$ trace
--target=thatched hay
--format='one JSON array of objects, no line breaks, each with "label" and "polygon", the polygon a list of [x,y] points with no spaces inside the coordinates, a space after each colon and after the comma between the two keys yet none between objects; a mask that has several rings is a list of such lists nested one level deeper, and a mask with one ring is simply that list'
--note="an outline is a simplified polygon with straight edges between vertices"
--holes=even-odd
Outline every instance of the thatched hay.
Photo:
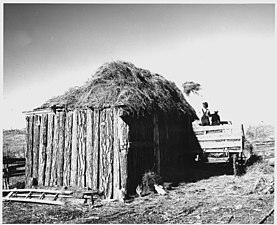
[{"label": "thatched hay", "polygon": [[137,68],[131,63],[120,61],[115,61],[110,63],[106,63],[100,67],[94,75],[83,86],[72,88],[62,95],[51,99],[37,109],[48,108],[54,106],[70,109],[81,107],[102,108],[120,106],[124,106],[127,112],[139,114],[151,113],[153,111],[161,111],[165,112],[174,111],[185,114],[189,114],[193,120],[197,118],[195,111],[188,103],[185,99],[182,93],[173,82],[167,80],[163,77],[157,74],[153,74],[148,70]]},{"label": "thatched hay", "polygon": [[188,81],[184,83],[182,84],[184,85],[182,85],[184,93],[188,96],[190,95],[190,93],[198,94],[198,90],[199,92],[201,88],[201,85],[192,81]]}]

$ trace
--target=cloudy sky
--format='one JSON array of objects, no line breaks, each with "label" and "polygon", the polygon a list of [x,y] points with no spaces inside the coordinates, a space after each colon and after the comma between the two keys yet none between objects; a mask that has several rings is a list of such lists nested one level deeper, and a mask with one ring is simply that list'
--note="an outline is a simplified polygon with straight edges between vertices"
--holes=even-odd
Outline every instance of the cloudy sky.
[{"label": "cloudy sky", "polygon": [[3,101],[4,111],[3,129],[22,128],[26,125],[22,111],[29,110],[39,106],[51,97],[64,93],[70,87],[82,85],[103,63],[118,59],[132,62],[138,67],[144,68],[161,75],[174,82],[181,88],[182,83],[186,81],[193,81],[202,84],[202,90],[199,96],[192,95],[187,99],[198,112],[202,101],[209,101],[211,110],[217,109],[223,120],[229,120],[246,123],[272,122],[274,118],[274,106],[272,102],[274,88],[274,64],[275,60],[273,47],[275,12],[273,4],[205,4],[192,5],[188,4],[104,4],[3,4],[4,18],[4,50]]}]

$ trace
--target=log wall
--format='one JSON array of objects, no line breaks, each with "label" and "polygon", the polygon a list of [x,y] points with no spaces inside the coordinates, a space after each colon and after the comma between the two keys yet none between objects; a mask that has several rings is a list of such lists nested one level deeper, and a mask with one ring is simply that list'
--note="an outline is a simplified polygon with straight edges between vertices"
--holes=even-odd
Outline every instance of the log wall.
[{"label": "log wall", "polygon": [[194,150],[201,151],[192,140],[195,140],[195,135],[193,132],[191,123],[187,117],[176,114],[161,114],[146,115],[142,118],[137,119],[133,118],[126,121],[130,128],[130,139],[129,141],[130,145],[128,157],[128,189],[131,193],[135,193],[136,186],[141,183],[142,177],[145,172],[154,171],[160,175],[166,174],[167,170],[172,168],[181,169],[188,166],[188,161],[194,160]]},{"label": "log wall", "polygon": [[123,188],[133,193],[138,184],[140,184],[144,173],[150,171],[155,171],[160,174],[168,167],[182,166],[186,157],[185,153],[191,150],[191,136],[190,122],[184,118],[180,118],[175,115],[149,115],[142,118],[125,117],[122,108],[109,108],[101,110],[95,109],[76,109],[70,112],[60,112],[44,114],[31,114],[27,116],[27,133],[26,138],[27,142],[26,155],[26,185],[30,187],[32,178],[37,178],[40,186],[67,186],[85,188],[90,188],[94,190],[104,191],[106,198],[110,199],[116,197],[119,189]]},{"label": "log wall", "polygon": [[33,114],[27,116],[26,120],[27,132],[26,138],[27,144],[26,153],[26,184],[28,187],[32,186],[32,179],[36,177],[40,186],[67,186],[84,188],[85,187],[103,191],[108,199],[116,197],[119,188],[127,188],[127,161],[129,137],[129,127],[120,117],[120,109],[111,108],[102,110],[82,109],[77,109],[72,112],[60,112],[44,114]]}]

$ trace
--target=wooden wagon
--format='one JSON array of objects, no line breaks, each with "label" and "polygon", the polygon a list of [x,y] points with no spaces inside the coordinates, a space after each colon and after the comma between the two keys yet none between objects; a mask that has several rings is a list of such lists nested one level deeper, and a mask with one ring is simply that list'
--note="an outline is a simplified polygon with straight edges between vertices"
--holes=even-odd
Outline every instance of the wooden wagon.
[{"label": "wooden wagon", "polygon": [[[235,176],[237,173],[238,165],[242,163],[245,158],[244,151],[243,153],[244,148],[244,144],[245,138],[244,132],[243,125],[223,124],[225,125],[207,126],[194,126],[193,128],[196,136],[203,151],[203,157],[206,161],[210,162],[221,161],[232,163]],[[213,158],[209,157],[210,155],[217,156]]]}]

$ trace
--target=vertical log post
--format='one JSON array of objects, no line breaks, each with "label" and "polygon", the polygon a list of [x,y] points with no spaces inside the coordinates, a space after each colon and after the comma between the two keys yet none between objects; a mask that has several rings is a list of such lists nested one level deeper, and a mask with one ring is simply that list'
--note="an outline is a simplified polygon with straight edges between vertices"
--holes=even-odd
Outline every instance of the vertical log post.
[{"label": "vertical log post", "polygon": [[77,162],[78,166],[77,173],[77,186],[80,187],[82,187],[81,186],[82,176],[81,178],[82,170],[81,160],[82,154],[82,145],[81,141],[82,137],[82,131],[81,126],[83,125],[82,122],[81,112],[79,109],[77,116],[78,120],[77,135],[78,150],[77,153]]},{"label": "vertical log post", "polygon": [[30,122],[29,124],[30,117],[28,116],[25,117],[26,121],[26,132],[25,139],[26,143],[25,141],[26,145],[25,152],[24,154],[26,162],[25,171],[25,173],[26,177],[28,172],[27,165],[28,156],[29,146],[29,130]]},{"label": "vertical log post", "polygon": [[26,156],[25,154],[26,160],[26,170],[25,168],[26,173],[25,178],[26,186],[29,187],[31,186],[31,181],[33,166],[33,125],[34,117],[35,116],[31,115],[27,117],[27,134],[26,139],[27,137],[27,143]]},{"label": "vertical log post", "polygon": [[41,120],[40,138],[39,151],[39,157],[38,176],[38,183],[41,187],[42,186],[45,184],[45,175],[46,161],[46,157],[47,139],[47,117],[48,119],[47,114],[43,114]]},{"label": "vertical log post", "polygon": [[99,144],[100,140],[99,136],[100,126],[100,111],[97,109],[95,109],[93,115],[93,119],[94,123],[93,124],[93,140],[94,140],[93,144],[93,148],[92,161],[93,159],[92,168],[92,188],[93,190],[97,190],[99,187]]},{"label": "vertical log post", "polygon": [[113,156],[113,118],[112,109],[108,108],[110,109],[105,109],[101,111],[100,116],[100,151],[99,156],[100,154],[99,169],[99,177],[100,175],[99,183],[99,189],[104,191],[106,198],[108,199],[112,198],[112,192],[113,180],[112,182],[113,173],[112,169],[113,161],[112,154]]},{"label": "vertical log post", "polygon": [[114,121],[114,126],[113,124],[114,131],[112,132],[114,132],[113,153],[114,151],[113,156],[113,197],[114,199],[117,195],[117,193],[120,188],[120,177],[119,158],[119,145],[118,128],[119,113],[117,108],[115,108],[113,109]]},{"label": "vertical log post", "polygon": [[105,140],[106,138],[105,145],[105,149],[103,149],[107,152],[105,154],[106,160],[106,166],[102,169],[104,169],[105,179],[106,177],[104,185],[106,192],[106,196],[109,200],[110,199],[113,197],[113,151],[114,137],[113,118],[114,120],[113,110],[110,108],[105,110],[106,112],[106,125],[104,129],[106,129],[106,133]]},{"label": "vertical log post", "polygon": [[59,127],[58,135],[59,135],[58,153],[57,154],[58,158],[57,165],[57,183],[59,186],[63,186],[63,178],[64,158],[64,154],[65,136],[65,119],[66,115],[65,112],[60,112]]},{"label": "vertical log post", "polygon": [[[121,117],[119,117],[118,122],[118,133],[120,148],[120,158],[119,162],[120,172],[120,184],[121,188],[124,188],[127,192],[127,188],[128,168],[128,162],[127,157],[128,159],[129,141],[129,126],[125,123]],[[122,110],[120,110],[119,115],[122,116]]]},{"label": "vertical log post", "polygon": [[77,178],[78,160],[77,162],[78,152],[78,111],[76,108],[73,112],[73,116],[72,133],[72,145],[71,162],[71,168],[70,183],[72,187],[77,186],[78,179]]},{"label": "vertical log post", "polygon": [[82,178],[82,187],[86,187],[86,180],[87,162],[86,148],[87,130],[87,112],[86,110],[82,110],[82,115],[81,113],[82,121],[83,125],[81,126],[82,132],[82,137],[81,141],[82,145],[82,174],[81,172]]},{"label": "vertical log post", "polygon": [[55,114],[54,123],[54,132],[53,147],[52,160],[51,173],[51,177],[50,186],[58,185],[57,184],[57,171],[58,163],[58,158],[59,140],[59,124],[60,116],[58,112]]},{"label": "vertical log post", "polygon": [[65,141],[64,160],[64,178],[63,185],[65,186],[69,186],[70,184],[71,163],[71,159],[72,143],[72,132],[73,116],[72,112],[68,112],[66,115],[65,135]]},{"label": "vertical log post", "polygon": [[29,178],[30,177],[29,174],[28,162],[29,162],[28,156],[29,152],[29,139],[30,133],[29,135],[29,130],[30,122],[29,124],[30,117],[28,116],[25,117],[26,121],[26,133],[25,138],[26,142],[26,146],[24,155],[26,163],[25,164],[25,183],[27,187],[27,181]]},{"label": "vertical log post", "polygon": [[104,154],[105,154],[104,147],[105,149],[105,135],[106,137],[105,131],[106,131],[104,127],[106,124],[105,118],[106,114],[105,115],[105,110],[101,110],[103,111],[100,111],[99,128],[99,165],[99,189],[100,191],[104,191],[106,195],[104,184],[105,180],[104,174],[103,167],[105,167],[105,158],[106,158]]},{"label": "vertical log post", "polygon": [[46,162],[45,179],[45,184],[46,186],[50,186],[51,174],[52,161],[53,147],[54,126],[54,115],[52,114],[48,114],[47,139],[46,157]]},{"label": "vertical log post", "polygon": [[160,150],[159,139],[159,132],[158,115],[156,114],[155,113],[153,118],[154,128],[154,149],[155,159],[157,167],[157,173],[160,174],[161,170],[160,164],[161,158]]},{"label": "vertical log post", "polygon": [[34,128],[34,138],[33,155],[33,176],[31,176],[35,179],[38,179],[38,174],[39,156],[39,152],[40,134],[41,116],[37,115],[35,115]]},{"label": "vertical log post", "polygon": [[86,112],[87,112],[87,122],[86,120],[87,129],[86,134],[87,132],[86,143],[86,158],[87,162],[86,163],[87,167],[86,174],[86,187],[92,188],[92,184],[93,166],[93,112],[92,110],[88,108]]},{"label": "vertical log post", "polygon": [[86,113],[82,110],[80,110],[78,114],[78,122],[79,120],[78,127],[78,153],[77,157],[78,161],[78,186],[83,187],[85,187],[86,181],[86,174],[85,176],[86,168]]}]

